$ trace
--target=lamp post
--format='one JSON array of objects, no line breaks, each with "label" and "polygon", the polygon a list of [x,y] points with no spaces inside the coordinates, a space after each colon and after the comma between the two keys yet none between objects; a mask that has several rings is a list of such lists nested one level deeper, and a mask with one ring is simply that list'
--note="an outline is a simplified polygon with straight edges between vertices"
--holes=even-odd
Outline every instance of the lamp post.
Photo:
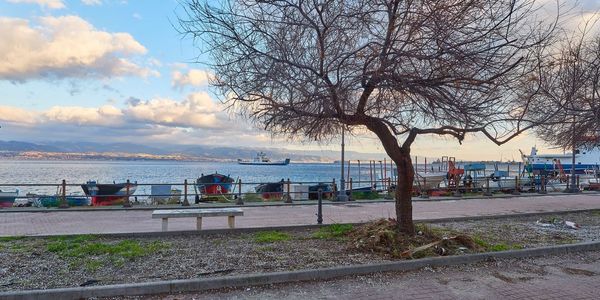
[{"label": "lamp post", "polygon": [[345,184],[344,172],[345,158],[345,131],[343,127],[342,126],[341,145],[341,169],[340,186],[336,200],[337,201],[343,202],[348,201],[348,197],[346,193]]}]

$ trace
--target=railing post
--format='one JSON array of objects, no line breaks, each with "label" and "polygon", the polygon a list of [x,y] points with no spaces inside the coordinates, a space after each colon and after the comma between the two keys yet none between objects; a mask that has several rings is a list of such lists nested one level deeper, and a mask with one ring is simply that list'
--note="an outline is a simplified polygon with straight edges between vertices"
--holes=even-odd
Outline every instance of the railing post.
[{"label": "railing post", "polygon": [[292,203],[291,192],[291,182],[289,178],[288,177],[286,183],[287,191],[286,196],[285,203]]},{"label": "railing post", "polygon": [[425,176],[424,178],[423,176],[423,188],[421,189],[421,193],[420,198],[426,199],[429,198],[429,197],[426,190],[427,185],[426,180]]},{"label": "railing post", "polygon": [[241,193],[242,185],[242,180],[240,179],[238,179],[238,193],[237,198],[236,205],[243,205],[244,203],[242,197],[242,191]]},{"label": "railing post", "polygon": [[484,196],[492,196],[492,194],[490,190],[490,186],[489,177],[486,177],[486,191],[484,192]]},{"label": "railing post", "polygon": [[577,189],[581,189],[580,184],[580,176],[578,175],[576,175],[576,185]]},{"label": "railing post", "polygon": [[519,191],[520,189],[518,176],[515,176],[515,187],[512,193],[512,195],[520,195],[520,191]]},{"label": "railing post", "polygon": [[353,197],[352,196],[353,183],[353,179],[351,178],[349,178],[349,190],[348,201],[354,201]]},{"label": "railing post", "polygon": [[61,197],[60,201],[59,208],[69,208],[69,206],[66,197],[66,180],[63,179],[61,185],[62,189],[61,193]]},{"label": "railing post", "polygon": [[319,188],[318,191],[318,203],[317,218],[317,222],[318,224],[322,224],[323,223],[322,206],[322,200],[323,192],[321,188]]},{"label": "railing post", "polygon": [[541,194],[545,194],[547,193],[546,188],[546,176],[541,176],[541,181],[539,193]]},{"label": "railing post", "polygon": [[130,181],[131,180],[127,179],[126,184],[126,192],[125,203],[124,201],[123,207],[127,208],[131,207],[131,204],[129,200],[130,188]]},{"label": "railing post", "polygon": [[184,181],[184,199],[182,205],[183,206],[190,206],[190,204],[188,200],[188,182],[186,178]]}]

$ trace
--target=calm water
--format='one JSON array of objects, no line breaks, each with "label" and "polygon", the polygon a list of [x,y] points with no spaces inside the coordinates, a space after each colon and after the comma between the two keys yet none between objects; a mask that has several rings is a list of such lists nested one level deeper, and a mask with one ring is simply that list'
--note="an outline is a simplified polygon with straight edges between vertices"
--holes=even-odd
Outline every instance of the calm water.
[{"label": "calm water", "polygon": [[[28,192],[42,194],[56,194],[56,187],[32,187],[18,186],[18,184],[34,184],[47,183],[58,184],[64,179],[70,184],[80,184],[90,180],[95,180],[101,183],[123,182],[128,179],[133,182],[144,183],[183,183],[186,178],[190,183],[202,174],[207,174],[217,172],[228,175],[235,179],[239,178],[244,182],[272,182],[288,178],[292,181],[318,182],[319,181],[330,182],[335,178],[340,180],[340,164],[310,163],[312,164],[292,163],[286,166],[262,166],[242,165],[232,162],[188,162],[144,161],[26,161],[0,160],[0,184],[16,184],[10,187],[2,186],[0,189],[9,190],[16,188],[20,189],[20,195],[24,195]],[[368,165],[361,165],[361,180],[368,180],[369,169]],[[350,176],[357,180],[359,171],[357,165],[351,165]],[[68,187],[68,194],[82,194],[81,188],[76,187]],[[145,189],[149,191],[149,187],[140,186],[135,194],[143,194]],[[255,185],[244,185],[243,190],[248,191],[253,189]],[[378,164],[377,169],[380,178],[380,168]],[[389,164],[387,168],[389,177]]]},{"label": "calm water", "polygon": [[[340,164],[324,163],[292,163],[286,166],[263,166],[241,165],[234,162],[183,162],[161,161],[28,161],[0,160],[0,184],[10,184],[14,186],[0,186],[0,189],[9,190],[18,188],[21,196],[27,193],[48,194],[55,194],[57,190],[55,186],[29,187],[18,184],[58,184],[64,179],[70,184],[82,184],[89,180],[95,180],[101,183],[123,182],[128,179],[133,182],[144,183],[174,183],[182,184],[186,178],[191,183],[202,174],[207,174],[217,172],[228,175],[237,180],[239,178],[246,183],[273,182],[289,178],[293,182],[331,182],[334,178],[340,180]],[[360,178],[364,183],[355,183],[354,187],[361,186],[369,186],[370,175],[369,164],[362,162],[360,170]],[[359,168],[355,162],[350,166],[350,176],[356,182],[359,177]],[[84,194],[79,186],[68,187],[68,194]],[[136,194],[149,194],[150,186],[139,186]],[[382,178],[382,166],[377,162],[374,178]],[[256,184],[243,185],[242,191],[251,191]],[[389,161],[384,171],[386,179],[390,174]],[[507,170],[507,164],[498,167],[503,170]],[[511,171],[517,171],[517,167],[513,166]],[[493,170],[493,165],[487,167]],[[420,164],[419,168],[424,169]]]}]

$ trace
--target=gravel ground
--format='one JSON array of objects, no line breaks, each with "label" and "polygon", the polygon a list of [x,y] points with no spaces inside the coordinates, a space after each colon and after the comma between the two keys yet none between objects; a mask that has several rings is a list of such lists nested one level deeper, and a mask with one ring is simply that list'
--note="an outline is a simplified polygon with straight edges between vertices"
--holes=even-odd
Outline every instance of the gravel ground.
[{"label": "gravel ground", "polygon": [[[101,247],[87,249],[89,255],[62,255],[48,250],[65,241],[48,238],[0,239],[0,291],[31,289],[41,289],[87,285],[98,285],[218,276],[302,269],[311,269],[354,264],[362,264],[389,261],[388,257],[358,251],[350,248],[346,241],[338,239],[311,239],[314,230],[296,230],[288,232],[292,239],[282,241],[262,243],[255,241],[255,234],[222,234],[195,236],[180,236],[153,238],[132,238],[126,240],[140,247],[117,254]],[[474,221],[449,222],[432,224],[476,235],[491,244],[506,244],[510,248],[528,248],[548,245],[600,240],[600,212],[566,214],[553,216],[492,219]],[[87,237],[86,243],[114,245],[126,239],[105,237]],[[576,230],[563,225],[562,220],[568,220],[579,224],[581,228]],[[67,252],[75,243],[69,242],[56,249]],[[538,220],[552,225],[537,224]]]}]

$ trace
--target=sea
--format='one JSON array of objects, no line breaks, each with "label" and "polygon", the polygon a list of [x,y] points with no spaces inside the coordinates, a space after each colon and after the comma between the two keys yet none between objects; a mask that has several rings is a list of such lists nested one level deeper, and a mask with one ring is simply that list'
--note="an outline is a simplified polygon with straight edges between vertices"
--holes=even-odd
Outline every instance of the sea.
[{"label": "sea", "polygon": [[[173,161],[59,161],[33,160],[0,160],[0,190],[9,191],[18,189],[20,196],[30,193],[46,195],[53,195],[57,193],[57,188],[64,179],[69,185],[67,189],[67,194],[76,195],[83,195],[80,185],[90,180],[102,183],[124,182],[128,180],[142,184],[173,184],[174,188],[182,189],[183,182],[187,179],[190,184],[200,176],[217,172],[231,177],[236,180],[241,179],[243,192],[253,191],[259,183],[275,182],[289,179],[293,183],[314,183],[339,181],[341,174],[341,163],[293,163],[283,166],[272,166],[240,165],[235,162],[195,162]],[[374,167],[370,167],[368,162],[361,161],[360,169],[355,161],[351,163],[348,171],[348,163],[344,172],[344,177],[353,179],[354,187],[370,186],[371,179],[376,180],[393,176],[389,162],[385,164],[377,162]],[[150,186],[139,185],[136,194],[149,194]],[[505,164],[499,167],[505,169],[511,167]],[[514,165],[511,170],[518,171]]]}]

